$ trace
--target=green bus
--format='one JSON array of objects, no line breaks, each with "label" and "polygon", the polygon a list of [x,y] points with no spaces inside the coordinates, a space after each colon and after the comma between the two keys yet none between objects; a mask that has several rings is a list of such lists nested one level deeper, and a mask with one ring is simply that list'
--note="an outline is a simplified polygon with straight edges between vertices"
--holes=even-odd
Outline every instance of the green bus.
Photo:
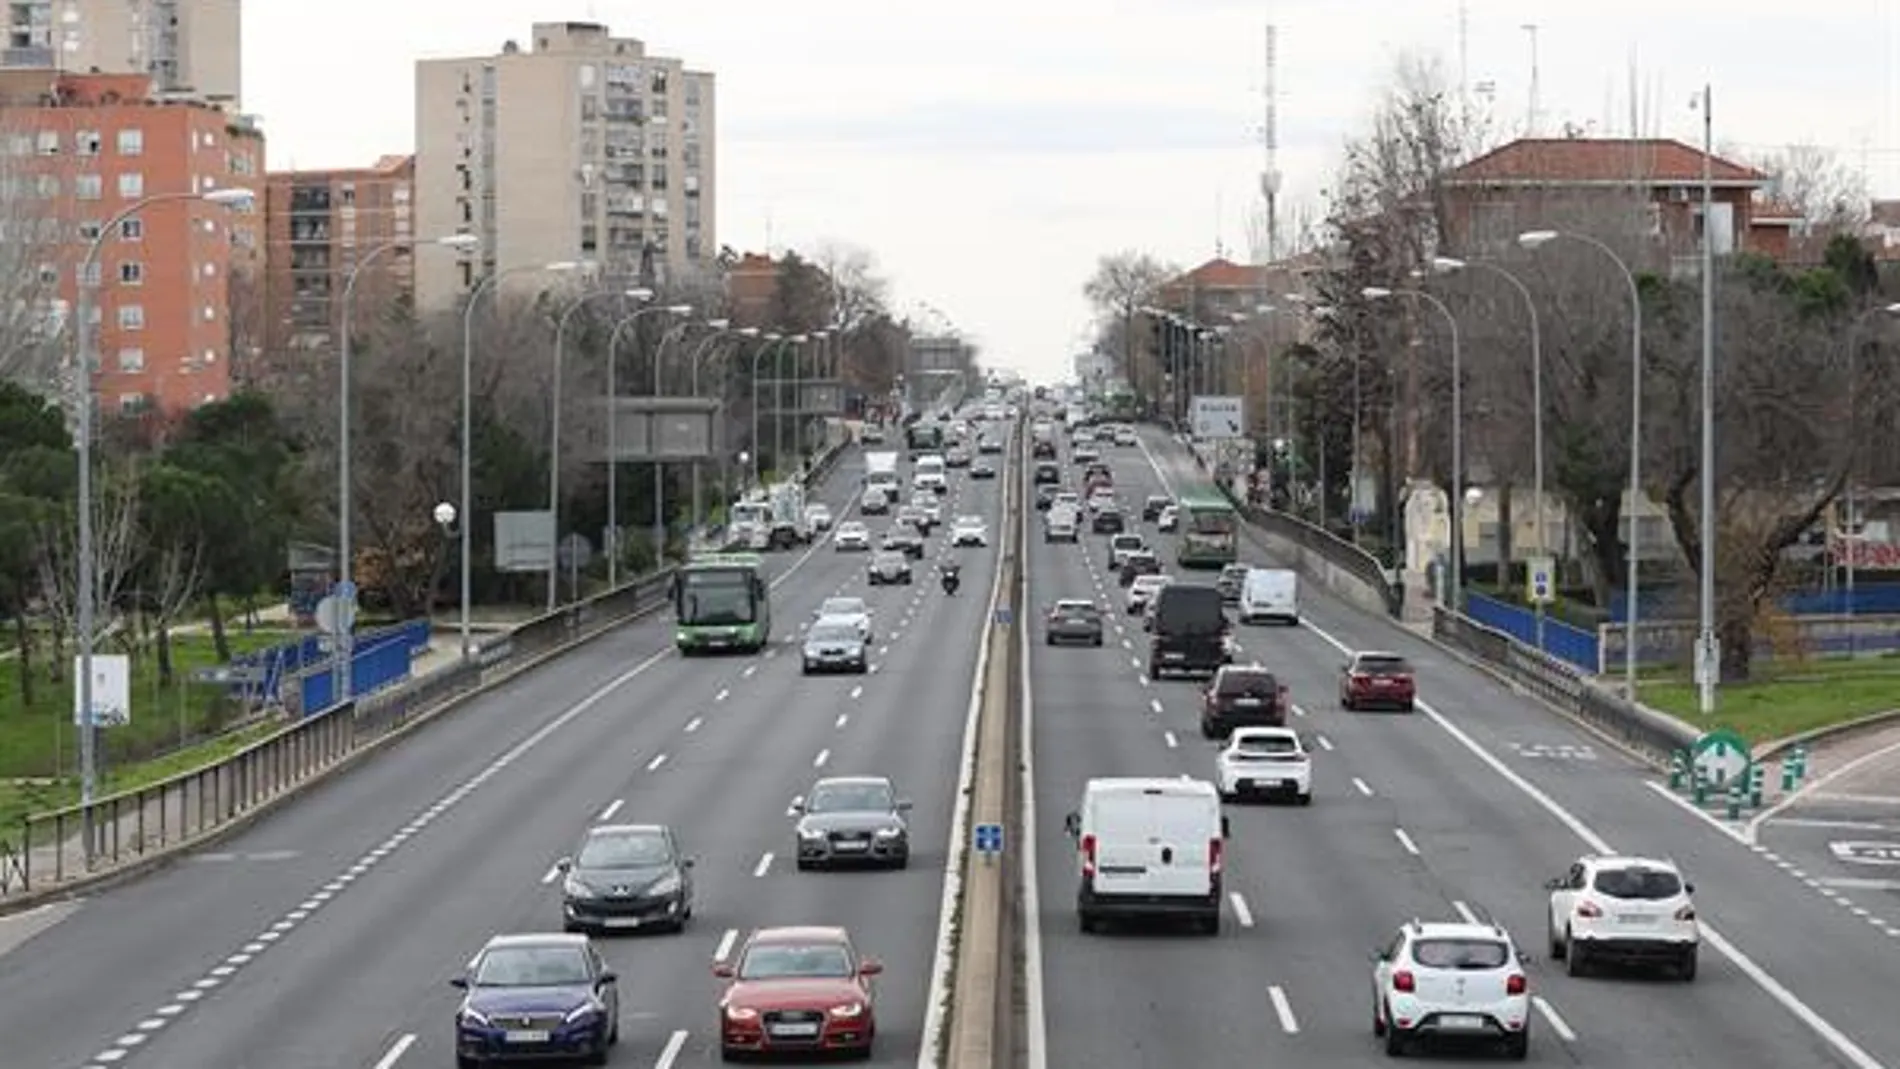
[{"label": "green bus", "polygon": [[1183,567],[1200,568],[1220,568],[1237,561],[1239,513],[1228,499],[1216,491],[1209,489],[1186,492],[1177,501],[1180,536],[1178,540],[1177,563]]},{"label": "green bus", "polygon": [[719,554],[694,557],[676,570],[671,595],[676,614],[676,646],[683,656],[706,652],[760,652],[770,641],[770,585],[763,574],[764,560],[757,554]]}]

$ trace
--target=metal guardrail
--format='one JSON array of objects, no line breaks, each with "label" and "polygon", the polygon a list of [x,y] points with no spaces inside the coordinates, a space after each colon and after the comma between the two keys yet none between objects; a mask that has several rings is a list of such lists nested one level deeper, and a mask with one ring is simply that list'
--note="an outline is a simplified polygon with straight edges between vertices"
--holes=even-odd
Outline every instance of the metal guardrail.
[{"label": "metal guardrail", "polygon": [[[670,567],[539,617],[477,644],[473,656],[414,680],[302,718],[219,761],[139,788],[22,819],[15,836],[0,837],[0,898],[58,886],[88,876],[105,873],[209,835],[340,766],[372,744],[438,708],[475,693],[497,677],[532,667],[539,659],[666,605],[674,573]],[[807,483],[817,484],[827,478],[851,443],[838,441],[808,470]]]},{"label": "metal guardrail", "polygon": [[1441,606],[1434,609],[1431,632],[1437,641],[1482,663],[1493,672],[1629,748],[1664,764],[1673,753],[1692,747],[1699,733],[1687,724],[1628,701],[1594,683],[1570,665],[1504,633]]}]

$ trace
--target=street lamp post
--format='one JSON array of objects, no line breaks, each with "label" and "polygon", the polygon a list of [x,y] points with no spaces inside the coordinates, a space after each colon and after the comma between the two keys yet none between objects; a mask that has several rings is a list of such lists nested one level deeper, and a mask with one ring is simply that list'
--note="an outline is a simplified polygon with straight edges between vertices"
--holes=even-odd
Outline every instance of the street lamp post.
[{"label": "street lamp post", "polygon": [[[762,485],[760,435],[760,417],[758,383],[759,363],[762,355],[802,344],[807,337],[803,334],[796,334],[788,337],[775,333],[765,335],[767,342],[754,355],[752,366],[752,431],[751,442],[753,483]],[[775,464],[782,464],[783,453],[780,447],[782,437],[777,431],[782,428],[782,412],[775,414]],[[782,380],[774,379],[774,399],[782,404]]]},{"label": "street lamp post", "polygon": [[[658,453],[656,428],[658,415],[657,410],[649,422],[649,444],[654,447],[654,458],[652,466],[652,514],[651,535],[654,566],[658,567],[664,559],[667,545],[667,529],[665,519],[665,462]],[[656,344],[652,362],[652,395],[656,401],[664,395],[663,374],[667,349],[670,343],[691,325],[685,318],[693,313],[692,305],[680,304],[670,309],[683,320],[664,333]]]},{"label": "street lamp post", "polygon": [[353,632],[357,592],[354,583],[352,437],[352,391],[351,386],[354,289],[360,276],[380,255],[393,249],[427,246],[467,249],[480,243],[474,234],[458,233],[432,239],[397,238],[370,248],[347,274],[341,299],[338,352],[338,524],[339,632],[335,637],[337,672],[333,693],[338,703],[348,701],[353,695]]},{"label": "street lamp post", "polygon": [[622,331],[645,316],[653,314],[690,314],[690,306],[668,305],[644,308],[623,317],[616,323],[609,337],[605,390],[606,398],[607,477],[606,482],[606,543],[608,566],[608,583],[610,588],[617,586],[620,538],[618,519],[618,385],[617,381],[618,345]]},{"label": "street lamp post", "polygon": [[85,808],[85,855],[89,863],[94,853],[93,815],[90,807],[97,789],[96,738],[97,725],[93,697],[96,614],[95,598],[96,568],[92,506],[92,484],[94,408],[95,338],[91,322],[91,276],[105,241],[127,219],[157,204],[195,201],[242,210],[255,204],[256,193],[246,188],[222,188],[196,192],[160,193],[140,199],[107,219],[87,246],[79,268],[76,289],[76,367],[77,539],[76,613],[79,668],[77,681],[80,718],[81,803]]},{"label": "street lamp post", "polygon": [[[1530,338],[1530,357],[1532,368],[1533,417],[1534,517],[1538,551],[1541,556],[1549,556],[1549,544],[1547,539],[1544,472],[1544,405],[1543,398],[1540,318],[1536,302],[1527,285],[1513,273],[1498,265],[1485,261],[1467,261],[1442,256],[1432,259],[1432,270],[1441,273],[1453,273],[1472,267],[1487,271],[1505,280],[1522,296],[1529,316]],[[1537,597],[1533,606],[1535,643],[1540,653],[1547,649],[1545,639],[1547,608],[1545,599]]]},{"label": "street lamp post", "polygon": [[474,522],[472,491],[474,314],[481,297],[506,277],[527,272],[565,273],[584,269],[590,265],[575,261],[556,261],[551,263],[519,265],[491,273],[481,280],[469,295],[463,313],[462,420],[461,433],[459,550],[460,554],[460,589],[459,622],[461,658],[465,661],[473,656],[474,648],[472,633],[472,530]]},{"label": "street lamp post", "polygon": [[1452,543],[1449,566],[1450,608],[1455,612],[1463,612],[1462,560],[1464,551],[1464,522],[1462,378],[1461,336],[1456,317],[1442,300],[1421,289],[1395,290],[1383,287],[1364,287],[1362,295],[1370,300],[1407,296],[1426,302],[1440,313],[1450,330],[1452,365],[1452,483],[1450,501]]},{"label": "street lamp post", "polygon": [[[689,354],[690,390],[694,398],[700,397],[700,367],[703,358],[710,353],[714,344],[722,338],[735,333],[743,334],[743,330],[735,332],[730,329],[730,320],[725,318],[709,320],[706,324],[713,331]],[[690,467],[691,495],[691,528],[703,525],[702,472],[702,461],[693,460]],[[716,445],[720,435],[714,429],[709,435],[709,447]],[[723,402],[718,410],[723,415]]]},{"label": "street lamp post", "polygon": [[1595,248],[1611,261],[1621,273],[1626,283],[1631,307],[1631,415],[1629,449],[1630,458],[1626,510],[1628,517],[1624,670],[1626,697],[1631,702],[1638,701],[1637,678],[1640,611],[1638,605],[1639,583],[1639,526],[1637,511],[1642,500],[1641,473],[1642,390],[1643,384],[1643,319],[1640,290],[1633,269],[1606,243],[1589,235],[1568,231],[1536,230],[1519,234],[1518,241],[1523,248],[1533,251],[1560,238],[1568,238]]},{"label": "street lamp post", "polygon": [[[802,396],[803,376],[802,346],[795,352],[792,381],[793,385],[792,397],[795,456],[797,469],[802,473],[806,462],[807,440],[807,426]],[[818,369],[815,376],[822,378],[826,344],[833,328],[824,328],[810,332],[807,336],[809,341],[818,343]]]},{"label": "street lamp post", "polygon": [[[654,291],[643,286],[622,291],[607,289],[583,294],[572,300],[557,320],[553,359],[554,363],[551,393],[550,451],[548,483],[548,511],[554,525],[556,562],[560,543],[559,524],[560,492],[560,454],[562,426],[565,332],[571,319],[588,301],[604,296],[623,296],[637,302],[651,300]],[[546,606],[548,612],[553,612],[558,603],[559,570],[552,561],[548,572]]]}]

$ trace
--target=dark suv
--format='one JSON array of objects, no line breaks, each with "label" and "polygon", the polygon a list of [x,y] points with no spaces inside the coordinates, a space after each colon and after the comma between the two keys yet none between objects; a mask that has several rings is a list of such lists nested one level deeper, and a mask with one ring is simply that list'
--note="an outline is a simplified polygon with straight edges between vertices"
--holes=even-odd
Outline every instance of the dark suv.
[{"label": "dark suv", "polygon": [[1270,671],[1258,665],[1240,666],[1229,665],[1219,668],[1204,691],[1200,725],[1203,736],[1210,739],[1224,739],[1237,727],[1282,727],[1286,725],[1291,706],[1288,688]]},{"label": "dark suv", "polygon": [[1214,673],[1231,659],[1228,640],[1231,628],[1224,611],[1219,591],[1211,586],[1175,583],[1162,588],[1148,614],[1151,636],[1147,671],[1150,679],[1159,680],[1168,673],[1189,674]]},{"label": "dark suv", "polygon": [[1224,602],[1231,605],[1238,604],[1241,599],[1241,594],[1251,568],[1245,564],[1230,564],[1224,567],[1216,583]]},{"label": "dark suv", "polygon": [[1061,480],[1061,471],[1059,466],[1054,463],[1045,461],[1037,463],[1034,471],[1033,482],[1037,485],[1059,484]]},{"label": "dark suv", "polygon": [[1094,534],[1119,534],[1125,532],[1125,524],[1123,516],[1119,509],[1114,507],[1104,507],[1094,515],[1091,525]]}]

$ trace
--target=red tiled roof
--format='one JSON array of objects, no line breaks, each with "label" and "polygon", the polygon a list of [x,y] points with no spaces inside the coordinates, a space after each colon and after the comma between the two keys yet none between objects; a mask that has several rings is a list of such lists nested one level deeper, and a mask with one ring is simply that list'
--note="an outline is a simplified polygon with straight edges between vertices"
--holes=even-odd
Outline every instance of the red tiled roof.
[{"label": "red tiled roof", "polygon": [[1237,264],[1224,258],[1214,258],[1163,284],[1166,289],[1186,288],[1205,289],[1245,289],[1258,287],[1261,283],[1261,267]]},{"label": "red tiled roof", "polygon": [[[1705,153],[1675,140],[1575,139],[1519,139],[1479,157],[1448,173],[1446,181],[1453,185],[1522,184],[1626,184],[1637,181],[1650,185],[1678,185],[1700,183]],[[1756,169],[1711,156],[1711,180],[1722,185],[1766,185],[1769,177]]]}]

